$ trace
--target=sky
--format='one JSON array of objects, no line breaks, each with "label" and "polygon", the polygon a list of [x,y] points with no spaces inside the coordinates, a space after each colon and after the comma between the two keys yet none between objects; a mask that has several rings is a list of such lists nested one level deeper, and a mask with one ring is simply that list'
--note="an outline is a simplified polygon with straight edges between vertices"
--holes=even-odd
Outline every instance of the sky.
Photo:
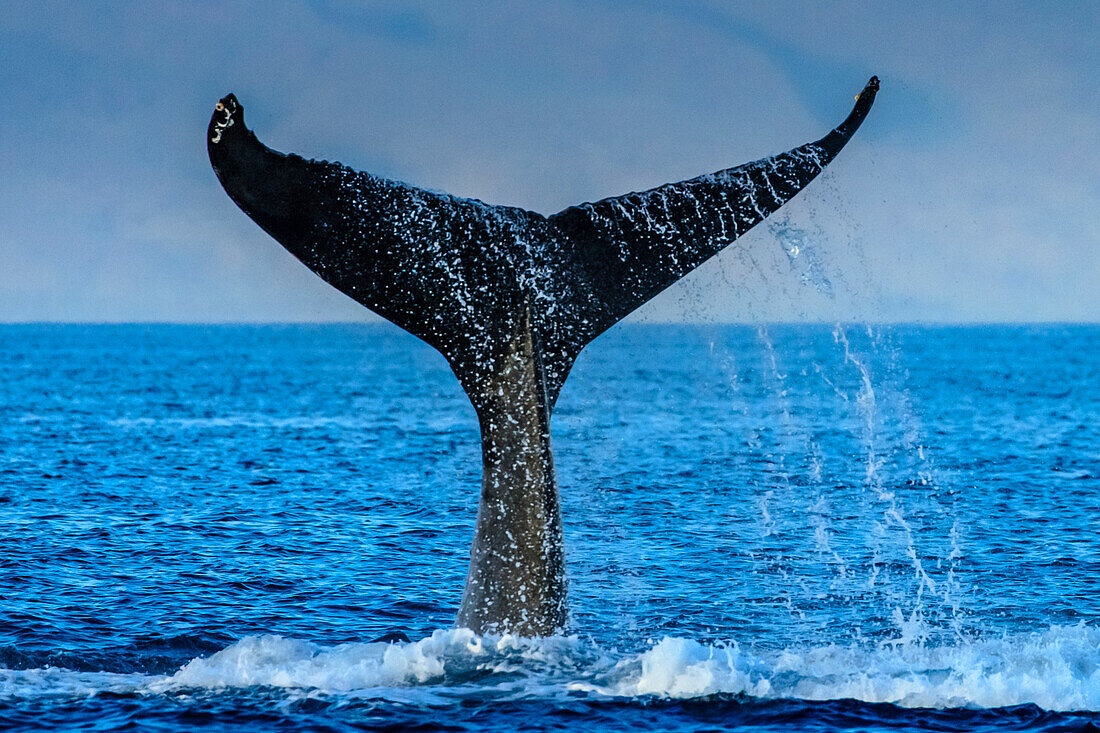
[{"label": "sky", "polygon": [[221,189],[206,159],[205,129],[216,100],[232,90],[243,103],[249,126],[272,148],[330,160],[430,189],[551,213],[570,205],[680,180],[774,154],[818,138],[843,119],[869,76],[880,75],[883,87],[865,124],[825,174],[779,212],[632,316],[648,321],[1100,321],[1100,4],[1091,2],[647,2],[350,2],[346,0],[141,2],[8,2],[0,10],[0,321],[169,322],[357,321],[374,316],[312,275],[240,212]]}]

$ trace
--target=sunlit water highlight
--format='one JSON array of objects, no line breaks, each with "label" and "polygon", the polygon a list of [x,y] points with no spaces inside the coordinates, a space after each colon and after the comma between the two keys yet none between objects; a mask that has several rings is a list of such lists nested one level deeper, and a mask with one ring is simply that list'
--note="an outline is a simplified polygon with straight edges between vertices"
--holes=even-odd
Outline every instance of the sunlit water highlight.
[{"label": "sunlit water highlight", "polygon": [[[9,326],[0,334],[0,726],[198,727],[373,728],[394,727],[629,729],[795,728],[1082,729],[1100,724],[1100,366],[1100,327],[871,328],[861,327],[619,327],[581,356],[553,419],[565,518],[574,636],[540,641],[477,636],[449,628],[461,591],[477,502],[478,450],[475,417],[444,362],[426,347],[390,327]],[[397,630],[412,642],[370,643]]]}]

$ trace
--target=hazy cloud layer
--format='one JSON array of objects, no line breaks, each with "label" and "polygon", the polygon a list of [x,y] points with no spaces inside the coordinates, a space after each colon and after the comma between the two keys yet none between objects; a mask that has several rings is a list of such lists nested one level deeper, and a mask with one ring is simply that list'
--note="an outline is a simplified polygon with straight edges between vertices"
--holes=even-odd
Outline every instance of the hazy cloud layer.
[{"label": "hazy cloud layer", "polygon": [[1100,5],[1073,4],[604,2],[368,3],[315,0],[311,2],[7,3],[0,6],[0,258],[0,320],[142,320],[211,321],[359,319],[370,315],[316,278],[252,224],[224,195],[206,161],[204,132],[214,102],[231,90],[245,103],[249,124],[267,144],[449,192],[551,213],[573,203],[644,188],[752,160],[816,138],[842,119],[868,75],[880,74],[884,88],[868,121],[825,178],[799,196],[776,222],[756,230],[638,314],[657,319],[1100,320],[1100,50]]}]

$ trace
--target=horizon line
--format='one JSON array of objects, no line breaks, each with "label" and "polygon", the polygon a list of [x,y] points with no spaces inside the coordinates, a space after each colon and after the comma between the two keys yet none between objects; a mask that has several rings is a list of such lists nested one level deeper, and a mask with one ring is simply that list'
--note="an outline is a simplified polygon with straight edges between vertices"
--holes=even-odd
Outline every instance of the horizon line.
[{"label": "horizon line", "polygon": [[[945,320],[925,319],[905,320],[824,319],[818,320],[688,321],[640,320],[626,320],[616,324],[612,328],[623,326],[741,326],[745,327],[760,326],[918,326],[941,327],[994,326],[1100,326],[1100,320]],[[133,326],[258,327],[295,326],[353,326],[386,327],[404,331],[401,327],[382,318],[366,320],[283,320],[229,321],[115,320],[50,320],[0,321],[0,328],[22,326],[86,326],[90,327]]]}]

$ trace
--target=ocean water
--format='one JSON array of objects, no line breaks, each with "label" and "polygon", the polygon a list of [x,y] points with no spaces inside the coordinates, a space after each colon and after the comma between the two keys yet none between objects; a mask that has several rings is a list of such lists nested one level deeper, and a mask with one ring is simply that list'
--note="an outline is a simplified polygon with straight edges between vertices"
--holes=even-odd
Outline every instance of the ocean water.
[{"label": "ocean water", "polygon": [[476,636],[451,627],[463,586],[478,499],[479,449],[474,414],[445,363],[431,349],[390,326],[0,326],[0,728],[387,730],[1006,730],[1098,730],[1100,724],[1100,326],[620,326],[582,353],[552,421],[565,524],[572,621],[570,636],[541,640]]}]

